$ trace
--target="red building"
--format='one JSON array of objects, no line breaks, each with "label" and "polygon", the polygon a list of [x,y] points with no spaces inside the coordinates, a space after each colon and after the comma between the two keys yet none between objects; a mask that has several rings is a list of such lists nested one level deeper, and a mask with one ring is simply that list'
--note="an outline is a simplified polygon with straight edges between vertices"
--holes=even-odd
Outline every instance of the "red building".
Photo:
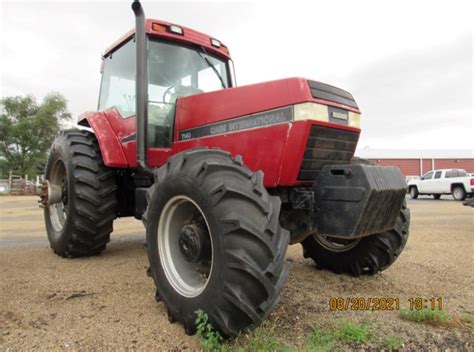
[{"label": "red building", "polygon": [[474,152],[469,150],[380,150],[364,148],[355,152],[357,156],[368,159],[374,164],[382,166],[398,166],[404,176],[420,176],[429,171],[436,169],[463,169],[469,173],[474,173]]}]

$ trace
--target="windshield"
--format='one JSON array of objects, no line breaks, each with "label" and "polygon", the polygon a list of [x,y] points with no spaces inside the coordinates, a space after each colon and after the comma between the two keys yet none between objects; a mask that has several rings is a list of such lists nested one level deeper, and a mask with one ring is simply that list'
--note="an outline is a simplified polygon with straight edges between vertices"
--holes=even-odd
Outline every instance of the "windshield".
[{"label": "windshield", "polygon": [[179,45],[175,43],[171,43],[150,39],[148,58],[149,62],[148,66],[149,76],[149,95],[150,101],[163,102],[173,102],[177,97],[218,90],[229,86],[228,81],[228,73],[226,61],[210,55],[203,49],[199,48],[193,48]]},{"label": "windshield", "polygon": [[148,145],[152,147],[170,146],[172,137],[175,104],[177,98],[222,89],[229,86],[228,80],[229,76],[226,61],[209,55],[205,50],[183,46],[171,43],[150,39],[148,58],[149,62],[148,67],[149,83],[148,94],[149,98],[148,115]]}]

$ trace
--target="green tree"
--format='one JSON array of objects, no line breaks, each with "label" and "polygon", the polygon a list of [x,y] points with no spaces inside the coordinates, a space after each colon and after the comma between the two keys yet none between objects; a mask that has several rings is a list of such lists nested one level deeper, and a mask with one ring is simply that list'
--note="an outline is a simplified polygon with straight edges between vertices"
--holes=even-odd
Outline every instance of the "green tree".
[{"label": "green tree", "polygon": [[52,142],[60,128],[60,123],[70,118],[70,114],[67,109],[67,101],[60,93],[50,93],[43,100],[41,104],[37,104],[35,97],[29,96],[3,97],[0,101],[0,153],[3,157],[2,168],[12,171],[21,175],[27,174],[32,175],[37,174],[36,168],[40,162],[45,160],[47,152]]}]

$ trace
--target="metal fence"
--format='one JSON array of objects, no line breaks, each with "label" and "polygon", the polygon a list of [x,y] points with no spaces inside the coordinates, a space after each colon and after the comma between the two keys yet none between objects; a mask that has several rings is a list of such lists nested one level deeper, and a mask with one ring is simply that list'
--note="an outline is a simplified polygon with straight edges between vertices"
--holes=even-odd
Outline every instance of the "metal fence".
[{"label": "metal fence", "polygon": [[10,174],[9,179],[0,179],[0,194],[23,195],[34,195],[37,193],[37,189],[40,183],[39,176],[36,181],[37,182],[33,182],[27,179],[27,175],[25,178],[16,175]]},{"label": "metal fence", "polygon": [[34,195],[36,192],[36,188],[33,182],[20,178],[15,178],[11,180],[11,187],[10,194],[15,195]]}]

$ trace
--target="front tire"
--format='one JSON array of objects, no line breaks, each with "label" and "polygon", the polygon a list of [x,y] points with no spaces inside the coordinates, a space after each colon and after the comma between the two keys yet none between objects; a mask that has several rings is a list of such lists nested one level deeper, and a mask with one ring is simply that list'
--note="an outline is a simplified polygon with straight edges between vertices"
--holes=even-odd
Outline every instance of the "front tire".
[{"label": "front tire", "polygon": [[184,327],[187,334],[195,333],[196,310],[202,309],[208,314],[209,320],[220,333],[227,337],[233,337],[246,330],[258,326],[270,313],[279,300],[279,293],[286,279],[288,272],[285,256],[290,234],[279,226],[280,199],[269,195],[263,185],[263,172],[253,173],[244,166],[240,157],[233,158],[227,153],[218,150],[196,149],[172,156],[166,164],[155,172],[155,182],[148,192],[148,208],[144,215],[147,237],[147,248],[150,265],[150,273],[156,285],[158,298],[166,305],[170,321],[179,321]]},{"label": "front tire", "polygon": [[55,253],[63,257],[78,257],[96,255],[102,252],[109,241],[117,206],[115,171],[104,165],[96,138],[91,132],[78,130],[67,130],[60,133],[53,143],[46,166],[45,177],[49,182],[62,188],[62,197],[60,202],[45,207],[44,214],[47,233],[50,244]]},{"label": "front tire", "polygon": [[343,240],[316,235],[309,236],[302,242],[303,250],[303,254],[305,258],[312,258],[320,268],[324,268],[339,274],[344,273],[355,276],[368,275],[372,275],[387,269],[398,257],[402,251],[408,239],[409,232],[410,214],[405,201],[404,202],[401,209],[394,229],[380,234],[376,234],[351,241],[347,240]]}]

